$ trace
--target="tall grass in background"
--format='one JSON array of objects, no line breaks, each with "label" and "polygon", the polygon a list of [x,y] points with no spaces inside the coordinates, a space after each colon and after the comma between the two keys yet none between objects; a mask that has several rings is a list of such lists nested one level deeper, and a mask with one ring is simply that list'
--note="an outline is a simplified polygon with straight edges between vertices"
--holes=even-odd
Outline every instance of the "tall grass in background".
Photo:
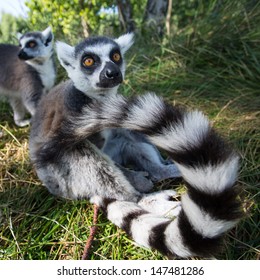
[{"label": "tall grass in background", "polygon": [[[199,1],[198,14],[194,16],[191,22],[176,26],[171,37],[160,42],[137,34],[136,43],[128,55],[128,65],[125,83],[120,89],[124,95],[141,94],[147,91],[153,91],[161,95],[171,103],[198,109],[208,115],[214,126],[235,148],[241,156],[241,168],[238,183],[245,189],[244,200],[245,218],[228,234],[223,246],[223,252],[216,257],[220,259],[259,259],[260,255],[260,200],[259,181],[260,165],[259,154],[260,124],[259,120],[260,98],[260,6],[259,1],[211,1],[208,6]],[[0,129],[3,135],[0,140],[0,259],[80,259],[92,220],[92,206],[86,201],[68,201],[54,197],[42,186],[31,166],[28,156],[28,138],[29,128],[18,128],[14,126],[9,108],[6,103],[0,103]],[[119,229],[106,220],[100,213],[97,235],[92,249],[92,259],[166,259],[157,252],[138,247]],[[184,186],[171,180],[167,180],[157,184],[157,189],[177,188],[180,192],[184,191]]]}]

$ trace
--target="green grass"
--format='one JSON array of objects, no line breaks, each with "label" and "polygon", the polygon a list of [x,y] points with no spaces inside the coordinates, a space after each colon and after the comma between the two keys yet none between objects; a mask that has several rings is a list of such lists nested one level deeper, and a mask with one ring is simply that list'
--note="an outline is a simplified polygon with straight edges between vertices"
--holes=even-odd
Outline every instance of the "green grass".
[{"label": "green grass", "polygon": [[[260,174],[259,146],[260,138],[260,47],[260,5],[250,7],[243,5],[244,1],[224,1],[225,5],[219,9],[217,18],[212,16],[212,6],[203,18],[197,18],[192,24],[181,29],[170,39],[159,43],[155,41],[150,43],[150,38],[137,37],[137,42],[128,55],[128,66],[126,80],[121,89],[124,95],[140,94],[151,90],[161,95],[170,102],[201,110],[207,114],[215,127],[225,138],[229,140],[241,156],[241,166],[238,184],[244,188],[244,206],[246,217],[226,236],[222,253],[216,257],[220,259],[260,259],[260,198],[259,184]],[[92,221],[93,209],[87,201],[68,201],[54,197],[41,185],[30,163],[28,156],[28,140],[29,128],[18,128],[14,125],[9,107],[6,103],[0,103],[0,129],[3,133],[0,144],[0,259],[80,259],[82,254]],[[157,252],[138,247],[119,229],[106,220],[100,213],[98,224],[98,231],[93,245],[91,259],[166,259]],[[167,188],[176,187],[183,192],[183,186],[175,184],[170,180],[158,184],[156,188]]]}]

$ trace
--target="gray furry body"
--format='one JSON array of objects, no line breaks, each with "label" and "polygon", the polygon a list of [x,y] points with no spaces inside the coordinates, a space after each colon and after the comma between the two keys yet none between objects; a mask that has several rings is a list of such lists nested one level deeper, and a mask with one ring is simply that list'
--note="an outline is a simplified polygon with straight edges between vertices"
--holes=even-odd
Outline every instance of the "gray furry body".
[{"label": "gray furry body", "polygon": [[27,33],[19,38],[20,45],[19,47],[14,45],[2,44],[0,46],[0,95],[5,96],[9,102],[13,110],[15,124],[22,127],[29,124],[29,120],[25,118],[27,113],[33,116],[41,96],[48,92],[53,87],[55,79],[55,69],[53,55],[53,49],[52,45],[53,37],[50,28],[48,28],[42,32],[33,32]]},{"label": "gray furry body", "polygon": [[[30,153],[32,161],[35,163],[38,176],[51,193],[63,197],[73,199],[86,198],[90,198],[95,195],[100,195],[109,198],[113,197],[122,200],[127,198],[136,202],[142,196],[134,189],[123,175],[119,168],[117,168],[111,159],[103,153],[91,142],[84,136],[82,140],[74,136],[69,124],[71,119],[77,118],[83,106],[92,100],[76,89],[71,81],[67,81],[57,86],[46,96],[41,100],[40,105],[33,120],[32,125],[30,141]],[[74,138],[75,144],[69,147],[65,143],[71,139]]]}]

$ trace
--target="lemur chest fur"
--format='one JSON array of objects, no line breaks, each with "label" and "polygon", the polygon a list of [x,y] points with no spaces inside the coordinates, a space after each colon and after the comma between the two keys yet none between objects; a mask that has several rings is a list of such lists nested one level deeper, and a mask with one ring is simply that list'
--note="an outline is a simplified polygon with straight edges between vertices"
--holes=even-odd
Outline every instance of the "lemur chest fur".
[{"label": "lemur chest fur", "polygon": [[30,61],[26,62],[33,67],[36,70],[40,77],[42,84],[43,87],[45,91],[49,91],[54,85],[55,81],[56,73],[53,59],[49,59],[51,60],[44,61],[42,64],[40,61],[36,63],[31,63]]}]

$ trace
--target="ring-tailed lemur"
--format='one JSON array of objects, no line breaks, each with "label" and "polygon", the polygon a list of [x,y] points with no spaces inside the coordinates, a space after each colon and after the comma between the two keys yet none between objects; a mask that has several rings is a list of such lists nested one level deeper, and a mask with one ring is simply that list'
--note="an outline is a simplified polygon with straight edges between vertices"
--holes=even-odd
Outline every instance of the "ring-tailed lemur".
[{"label": "ring-tailed lemur", "polygon": [[[111,159],[115,161],[117,165],[132,184],[134,184],[135,188],[142,192],[148,192],[153,186],[152,181],[157,181],[166,178],[179,176],[179,172],[174,164],[168,164],[163,160],[158,151],[152,144],[148,142],[144,135],[136,132],[131,132],[124,129],[105,130],[102,134],[105,138],[105,143],[103,147],[103,152],[110,156]],[[96,59],[95,67],[92,66],[92,71],[87,73],[89,78],[88,84],[82,86],[78,75],[72,74],[72,79],[74,86],[80,93],[69,96],[69,102],[81,106],[82,102],[80,98],[87,96],[95,98],[102,98],[106,95],[111,94],[116,94],[118,86],[122,82],[125,70],[125,65],[123,59],[123,54],[129,49],[133,42],[133,34],[127,36],[121,37],[117,40],[125,40],[125,47],[121,47],[115,42],[105,37],[101,37],[88,39],[85,43],[88,48],[84,53],[86,59],[90,59],[90,55]],[[118,71],[115,77],[107,77],[103,75],[104,71]],[[118,50],[115,54],[119,56],[117,62],[111,61],[111,50]],[[129,166],[130,164],[135,170],[148,172],[149,178],[142,172],[136,172],[123,167]],[[62,65],[64,66],[70,75],[70,67],[65,60],[61,60]],[[92,137],[91,141],[95,143],[97,139]],[[79,50],[83,51],[80,46],[78,46]],[[96,83],[100,83],[97,88]]]},{"label": "ring-tailed lemur", "polygon": [[0,95],[6,96],[14,112],[14,120],[17,125],[22,127],[28,125],[30,120],[24,119],[27,111],[33,116],[38,102],[42,95],[53,87],[56,76],[53,55],[53,35],[49,26],[48,28],[41,32],[30,32],[23,35],[19,36],[19,40],[20,46],[4,44],[0,44]]},{"label": "ring-tailed lemur", "polygon": [[[153,182],[159,181],[168,178],[180,177],[180,174],[175,165],[171,162],[163,159],[157,149],[149,142],[145,136],[140,133],[122,129],[106,129],[106,130],[93,136],[89,139],[100,148],[102,147],[102,151],[110,157],[120,168],[130,181],[139,190],[143,192],[151,190],[153,186]],[[86,95],[95,96],[95,98],[102,98],[102,96],[116,93],[119,85],[123,80],[125,69],[125,65],[123,55],[133,44],[133,33],[123,37],[126,43],[124,47],[119,54],[117,66],[120,67],[115,71],[119,71],[119,77],[109,78],[104,85],[100,85],[98,89],[92,86],[95,82],[99,83],[99,72],[103,69],[98,67],[93,70],[93,73],[89,74],[89,79],[92,79],[93,84],[88,85],[88,88],[81,89]],[[101,45],[103,49],[107,48],[107,55],[102,56],[102,62],[111,61],[109,54],[110,49],[114,47],[114,42],[105,37],[98,37],[98,43],[92,39],[87,42],[88,46],[96,49],[92,49],[94,56],[97,51],[97,58],[99,55],[99,48]],[[104,139],[103,147],[98,145],[100,136]],[[61,63],[68,72],[70,71],[61,59]],[[80,83],[76,80],[75,82],[73,77],[72,79],[75,84],[76,85]],[[132,170],[124,167],[130,167],[134,170]]]},{"label": "ring-tailed lemur", "polygon": [[[238,192],[235,185],[238,165],[238,157],[210,126],[206,117],[200,112],[189,112],[166,103],[160,98],[152,94],[148,94],[128,99],[120,95],[107,93],[115,91],[118,83],[122,80],[124,66],[121,56],[131,45],[132,35],[124,35],[115,40],[101,37],[87,39],[75,47],[60,42],[57,46],[59,60],[66,69],[71,80],[61,83],[42,99],[33,120],[30,138],[30,156],[39,177],[51,193],[72,199],[87,198],[104,208],[109,220],[125,230],[137,243],[150,248],[154,248],[169,256],[176,254],[182,257],[188,257],[193,255],[208,256],[215,253],[223,234],[237,223],[242,214],[240,202],[237,197]],[[107,128],[121,128],[134,130],[144,133],[151,142],[165,150],[177,164],[187,184],[187,193],[182,196],[182,206],[177,202],[171,200],[172,190],[144,195],[130,183],[113,161],[87,140],[90,135]],[[174,215],[179,215],[173,220],[162,216],[168,210]]]}]

